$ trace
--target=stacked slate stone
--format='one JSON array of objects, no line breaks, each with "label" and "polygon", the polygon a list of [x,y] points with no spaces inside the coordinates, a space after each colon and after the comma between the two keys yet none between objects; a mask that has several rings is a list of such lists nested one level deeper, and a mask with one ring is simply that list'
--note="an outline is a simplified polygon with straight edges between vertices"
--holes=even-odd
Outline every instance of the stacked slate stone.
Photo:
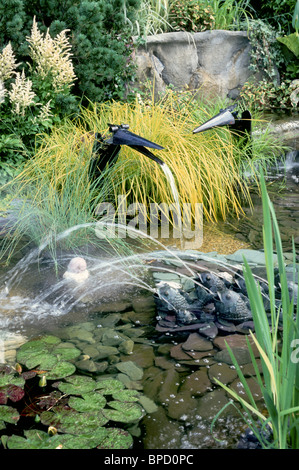
[{"label": "stacked slate stone", "polygon": [[[172,332],[179,331],[198,330],[207,337],[213,338],[217,335],[219,330],[226,332],[238,331],[246,334],[250,330],[254,331],[254,327],[251,309],[243,273],[241,266],[237,266],[234,270],[230,269],[226,271],[215,264],[207,267],[207,263],[198,262],[198,271],[195,276],[190,278],[193,288],[184,289],[183,285],[173,276],[171,280],[157,278],[155,299],[158,323],[155,330],[162,332]],[[256,282],[259,284],[266,313],[270,315],[270,304],[268,284],[265,280],[265,276],[256,275]],[[293,274],[290,270],[288,282],[290,298],[294,297],[294,302],[296,306],[298,294],[298,285],[293,282]],[[279,276],[276,277],[275,295],[277,308],[280,304],[280,291]],[[258,274],[262,272],[260,267],[255,267]]]}]

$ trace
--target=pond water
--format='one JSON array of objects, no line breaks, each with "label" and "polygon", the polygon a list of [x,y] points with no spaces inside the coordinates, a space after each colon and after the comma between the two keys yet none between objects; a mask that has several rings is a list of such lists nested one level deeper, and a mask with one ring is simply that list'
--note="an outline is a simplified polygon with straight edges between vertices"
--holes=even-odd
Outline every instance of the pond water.
[{"label": "pond water", "polygon": [[[240,351],[239,359],[254,394],[263,409],[262,399],[256,386],[250,359],[246,354],[245,337],[248,330],[219,324],[216,337],[198,333],[198,329],[167,330],[157,326],[157,314],[154,296],[156,286],[154,272],[167,275],[167,280],[176,280],[178,275],[186,282],[200,269],[210,269],[215,260],[213,256],[199,259],[181,257],[175,249],[170,257],[169,248],[165,247],[165,256],[156,257],[161,248],[159,244],[156,250],[137,257],[111,258],[101,251],[90,252],[85,258],[90,275],[84,283],[77,284],[62,277],[72,256],[67,252],[60,257],[58,271],[48,256],[39,257],[37,252],[23,252],[23,257],[13,262],[9,269],[2,267],[0,271],[0,348],[1,362],[15,363],[16,349],[27,340],[39,335],[54,334],[66,342],[71,342],[83,352],[75,364],[80,374],[120,376],[116,363],[133,361],[143,372],[142,379],[136,381],[130,376],[122,377],[131,388],[139,389],[156,404],[156,409],[144,416],[140,428],[133,430],[136,448],[149,449],[169,449],[236,448],[242,433],[246,428],[237,404],[227,407],[211,429],[212,420],[229,399],[225,391],[215,383],[215,377],[227,384],[240,395],[244,394],[235,370],[225,352],[224,338]],[[290,236],[294,235],[295,243],[299,247],[299,165],[297,142],[295,138],[294,151],[288,155],[286,163],[270,171],[268,177],[274,182],[270,189],[270,195],[276,209],[285,250],[291,251]],[[244,206],[246,217],[239,221],[230,220],[219,226],[222,233],[232,236],[240,242],[236,249],[246,245],[258,249],[262,248],[261,232],[262,216],[259,196],[253,193],[254,215]],[[116,347],[115,354],[100,355],[99,347]],[[202,342],[187,345],[199,336]],[[119,334],[121,338],[119,344],[115,338]]]}]

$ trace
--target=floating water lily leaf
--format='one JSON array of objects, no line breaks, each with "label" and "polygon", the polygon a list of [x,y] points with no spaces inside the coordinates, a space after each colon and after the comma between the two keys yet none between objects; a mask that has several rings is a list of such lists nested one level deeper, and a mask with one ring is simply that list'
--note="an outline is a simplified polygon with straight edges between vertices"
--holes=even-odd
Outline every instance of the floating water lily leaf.
[{"label": "floating water lily leaf", "polygon": [[60,359],[67,360],[72,360],[77,358],[81,353],[82,352],[78,349],[74,347],[70,347],[66,348],[67,347],[61,347],[59,344],[54,350],[53,348],[52,354],[58,355]]},{"label": "floating water lily leaf", "polygon": [[106,380],[101,380],[97,381],[96,385],[96,389],[100,390],[102,394],[107,395],[109,395],[121,390],[125,388],[124,384],[118,380],[114,379],[104,379]]},{"label": "floating water lily leaf", "polygon": [[12,407],[5,405],[0,405],[0,421],[4,421],[8,423],[15,424],[17,423],[20,417],[20,416],[17,410]]},{"label": "floating water lily leaf", "polygon": [[82,394],[82,398],[76,397],[71,397],[68,403],[70,407],[78,411],[83,412],[87,412],[98,411],[103,408],[106,404],[106,400],[102,394],[95,392],[88,392],[90,393]]},{"label": "floating water lily leaf", "polygon": [[121,391],[114,392],[112,395],[112,396],[115,400],[127,402],[135,402],[139,400],[140,396],[139,392],[135,390],[119,390]]},{"label": "floating water lily leaf", "polygon": [[37,355],[34,354],[33,356],[29,357],[25,360],[25,365],[30,369],[38,367],[39,369],[44,370],[50,370],[56,365],[58,361],[57,357],[51,354],[46,353],[42,353]]},{"label": "floating water lily leaf", "polygon": [[107,423],[108,419],[100,412],[78,412],[71,409],[67,409],[55,410],[51,411],[46,411],[41,413],[40,417],[42,423],[48,426],[55,426],[58,430],[62,432],[77,435],[94,433],[92,432],[96,431],[100,427]]},{"label": "floating water lily leaf", "polygon": [[132,447],[133,443],[133,438],[128,432],[118,428],[110,428],[106,430],[108,431],[108,433],[107,437],[103,439],[102,443],[96,448],[100,449],[128,449]]},{"label": "floating water lily leaf", "polygon": [[10,385],[6,387],[3,387],[0,391],[0,405],[4,405],[6,404],[8,399],[9,399],[14,402],[20,401],[24,396],[25,392],[24,392],[23,388],[15,385]]},{"label": "floating water lily leaf", "polygon": [[116,401],[111,401],[113,402],[109,402],[109,406],[115,409],[104,408],[102,411],[105,417],[113,421],[122,422],[126,423],[138,420],[142,418],[143,414],[142,408],[138,404],[132,403],[128,403]]},{"label": "floating water lily leaf", "polygon": [[10,449],[55,449],[59,446],[60,442],[60,436],[58,435],[52,436],[50,437],[47,432],[39,430],[28,430],[24,432],[25,437],[14,435],[10,437],[5,436],[6,438],[6,446]]},{"label": "floating water lily leaf", "polygon": [[76,369],[76,367],[72,364],[68,362],[64,361],[60,361],[48,372],[42,373],[44,374],[47,380],[55,380],[65,378],[70,376],[75,373]]},{"label": "floating water lily leaf", "polygon": [[15,373],[4,374],[0,373],[0,388],[9,385],[13,385],[21,387],[25,384],[25,381],[23,377],[19,376],[15,376]]},{"label": "floating water lily leaf", "polygon": [[54,366],[58,359],[56,355],[51,354],[53,349],[61,342],[60,338],[54,336],[48,335],[41,338],[31,340],[21,345],[17,353],[17,361],[21,363],[26,365],[29,369],[39,366],[44,369],[49,369]]},{"label": "floating water lily leaf", "polygon": [[75,375],[66,378],[66,382],[62,383],[58,385],[59,390],[66,394],[73,395],[81,395],[95,390],[97,384],[92,378],[84,376]]},{"label": "floating water lily leaf", "polygon": [[47,336],[43,336],[41,339],[42,342],[52,346],[61,343],[61,339],[55,336],[51,335],[45,335]]},{"label": "floating water lily leaf", "polygon": [[62,449],[91,449],[95,448],[101,444],[101,443],[108,434],[108,430],[104,427],[100,427],[91,434],[86,434],[78,436],[74,435],[68,434],[61,435],[60,441]]}]

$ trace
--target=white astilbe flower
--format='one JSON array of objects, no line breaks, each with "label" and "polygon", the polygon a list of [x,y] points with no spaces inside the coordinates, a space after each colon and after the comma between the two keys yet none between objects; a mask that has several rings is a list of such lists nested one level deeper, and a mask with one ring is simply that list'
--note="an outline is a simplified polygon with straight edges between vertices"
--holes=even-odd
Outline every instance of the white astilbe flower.
[{"label": "white astilbe flower", "polygon": [[16,77],[15,81],[11,86],[11,91],[8,92],[9,98],[13,106],[15,112],[20,115],[24,116],[25,112],[25,109],[33,104],[35,104],[34,101],[35,94],[32,90],[32,84],[31,80],[26,78],[23,69],[22,73],[16,73]]},{"label": "white astilbe flower", "polygon": [[5,98],[6,91],[4,85],[3,81],[1,79],[0,81],[0,104],[4,102]]},{"label": "white astilbe flower", "polygon": [[46,34],[41,34],[37,26],[35,18],[34,19],[30,37],[26,37],[30,47],[30,56],[36,64],[36,73],[42,78],[44,78],[50,74],[53,80],[53,86],[56,92],[63,90],[66,86],[71,87],[76,78],[71,60],[71,47],[66,36],[68,30],[64,30],[53,39],[47,30]]},{"label": "white astilbe flower", "polygon": [[49,120],[52,115],[51,108],[50,110],[50,105],[52,100],[49,100],[45,105],[41,107],[38,117],[39,120],[45,121]]},{"label": "white astilbe flower", "polygon": [[4,81],[12,77],[13,74],[15,74],[15,69],[19,66],[16,62],[15,56],[10,43],[8,43],[6,47],[3,49],[1,54],[0,55],[0,80]]}]

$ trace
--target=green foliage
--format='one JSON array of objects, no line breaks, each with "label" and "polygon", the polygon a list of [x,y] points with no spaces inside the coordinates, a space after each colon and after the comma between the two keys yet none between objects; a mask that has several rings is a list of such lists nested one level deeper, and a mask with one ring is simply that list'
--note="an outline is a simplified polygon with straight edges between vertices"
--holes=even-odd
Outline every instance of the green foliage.
[{"label": "green foliage", "polygon": [[251,52],[251,61],[250,68],[254,73],[261,72],[269,81],[276,83],[278,82],[278,74],[277,70],[284,61],[282,54],[276,39],[278,35],[273,27],[261,20],[248,20],[249,30],[249,37],[252,49]]},{"label": "green foliage", "polygon": [[226,30],[237,29],[243,29],[244,25],[242,22],[247,21],[248,16],[251,16],[250,9],[250,0],[237,0],[239,1],[231,0],[202,0],[205,5],[210,7],[212,10],[214,18],[214,25],[213,29],[222,29]]},{"label": "green foliage", "polygon": [[30,68],[25,62],[17,62],[14,51],[9,42],[0,52],[0,132],[1,180],[5,183],[14,173],[11,167],[20,169],[22,162],[34,153],[37,134],[48,132],[52,125],[60,121],[66,112],[66,105],[69,113],[76,108],[76,98],[69,92],[75,78],[69,52],[70,46],[64,32],[53,39],[47,35],[41,35],[35,21],[31,33],[26,42],[29,48],[29,56],[31,60]]},{"label": "green foliage", "polygon": [[0,44],[7,44],[10,40],[19,57],[20,56],[27,60],[29,51],[24,39],[29,35],[34,15],[39,25],[43,25],[42,32],[49,28],[52,37],[67,29],[71,31],[71,41],[75,73],[78,78],[73,93],[79,96],[83,95],[92,100],[98,101],[114,98],[124,98],[126,91],[126,83],[131,80],[134,75],[134,69],[131,59],[132,48],[131,32],[136,12],[140,5],[140,0],[95,0],[66,0],[62,3],[58,0],[48,0],[41,2],[34,0],[3,0],[0,5]]},{"label": "green foliage", "polygon": [[134,27],[134,32],[138,36],[144,35],[145,37],[151,34],[157,34],[165,32],[171,30],[171,26],[168,21],[170,0],[141,0],[141,4],[137,14],[137,16]]},{"label": "green foliage", "polygon": [[298,101],[297,94],[291,80],[284,80],[279,86],[265,80],[256,83],[253,81],[249,81],[244,84],[240,93],[240,97],[245,106],[257,111],[284,109],[296,109]]},{"label": "green foliage", "polygon": [[173,0],[170,7],[169,18],[169,22],[173,30],[192,32],[204,31],[207,29],[213,29],[214,22],[213,9],[208,5],[204,5],[201,1],[195,0]]},{"label": "green foliage", "polygon": [[297,0],[296,3],[292,19],[292,25],[295,30],[298,36],[299,26],[299,0]]},{"label": "green foliage", "polygon": [[266,21],[272,25],[277,31],[287,34],[291,33],[291,27],[292,17],[296,2],[296,0],[251,0],[252,6],[256,13],[256,17],[260,18]]},{"label": "green foliage", "polygon": [[[259,352],[262,366],[262,375],[259,370],[257,362],[249,343],[248,344],[254,369],[257,376],[257,383],[262,393],[267,411],[267,416],[261,412],[259,407],[250,391],[246,380],[232,352],[228,347],[229,352],[242,384],[249,398],[248,402],[228,387],[216,380],[229,394],[241,404],[244,410],[244,419],[260,441],[263,447],[282,449],[298,449],[299,441],[299,390],[298,361],[294,354],[294,348],[297,344],[299,323],[298,306],[295,302],[294,294],[290,295],[288,288],[288,279],[285,267],[280,234],[274,209],[267,192],[263,172],[261,171],[261,182],[264,220],[263,230],[267,277],[271,307],[270,319],[265,311],[263,300],[259,284],[253,276],[251,269],[246,260],[244,260],[244,273],[255,329],[255,335],[250,334]],[[274,251],[277,255],[281,294],[281,306],[277,308],[276,298],[275,275],[273,257]],[[298,273],[296,267],[296,251],[293,243],[293,267],[292,276],[293,282],[298,282]],[[271,429],[272,438],[265,442],[261,432],[267,425]],[[278,327],[282,322],[282,334],[280,334]],[[259,424],[255,418],[259,418]]]},{"label": "green foliage", "polygon": [[[54,369],[65,359],[72,361],[76,359],[81,352],[69,343],[65,343],[57,337],[50,335],[46,335],[31,340],[23,344],[17,351],[17,359],[19,363],[16,367],[4,366],[0,367],[0,420],[1,440],[4,447],[11,449],[54,449],[58,448],[69,449],[90,449],[94,448],[109,449],[124,449],[132,447],[133,439],[130,433],[121,427],[113,427],[114,423],[122,423],[122,426],[137,424],[144,415],[143,395],[136,390],[126,389],[125,385],[115,378],[97,377],[97,379],[88,376],[75,374],[76,367],[70,362],[73,369],[69,374],[53,374]],[[16,434],[8,434],[7,424],[17,424],[21,416],[17,409],[7,405],[7,399],[18,403],[19,410],[29,402],[30,406],[24,408],[22,414],[33,419],[40,424],[36,431],[30,423],[30,428]],[[15,395],[6,395],[9,387],[15,387],[19,393]],[[37,393],[38,378],[46,376],[47,380],[39,384]],[[22,366],[29,370],[22,371]]]}]

